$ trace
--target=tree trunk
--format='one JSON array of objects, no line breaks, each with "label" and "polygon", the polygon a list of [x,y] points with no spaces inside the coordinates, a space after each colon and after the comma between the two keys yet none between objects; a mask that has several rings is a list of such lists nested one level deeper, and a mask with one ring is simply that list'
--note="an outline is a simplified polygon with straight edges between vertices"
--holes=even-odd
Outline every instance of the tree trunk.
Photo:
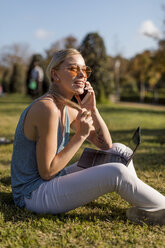
[{"label": "tree trunk", "polygon": [[140,102],[144,102],[145,92],[145,86],[144,81],[141,81],[140,84]]}]

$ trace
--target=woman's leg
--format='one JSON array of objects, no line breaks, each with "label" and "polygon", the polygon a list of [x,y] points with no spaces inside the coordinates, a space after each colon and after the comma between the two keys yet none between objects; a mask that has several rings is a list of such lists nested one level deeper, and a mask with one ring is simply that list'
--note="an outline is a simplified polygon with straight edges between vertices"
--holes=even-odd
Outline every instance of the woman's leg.
[{"label": "woman's leg", "polygon": [[[128,158],[132,155],[133,151],[130,148],[125,145],[121,143],[113,143],[112,146],[112,148],[108,150],[106,150],[110,153],[124,156],[126,159],[130,159]],[[137,177],[137,176],[133,163],[132,159],[127,167],[131,173]]]},{"label": "woman's leg", "polygon": [[[128,160],[128,158],[132,153],[133,151],[128,147],[123,144],[119,143],[113,143],[112,148],[108,150],[106,150],[110,153],[114,154],[114,153],[118,155],[122,155],[122,156],[124,155]],[[75,162],[75,163],[66,167],[65,168],[65,173],[68,174],[79,171],[83,170],[84,169],[78,166],[77,165],[78,162]],[[128,166],[127,166],[129,170],[133,175],[137,176],[133,163],[133,161],[131,160]]]},{"label": "woman's leg", "polygon": [[[165,209],[163,209],[155,211],[147,211],[142,209],[138,207],[132,207],[126,211],[127,218],[137,223],[142,223],[144,222],[148,224],[155,224],[164,225],[165,223]],[[111,152],[113,153],[116,152],[126,156],[132,153],[131,149],[120,143],[115,143],[110,151]],[[131,161],[127,167],[128,167],[129,171],[137,177],[136,173],[132,160]]]},{"label": "woman's leg", "polygon": [[111,164],[105,164],[86,169],[73,173],[53,179],[44,183],[36,190],[32,194],[32,199],[25,199],[26,208],[32,211],[39,213],[50,213],[54,214],[66,212],[88,203],[100,196],[106,193],[115,191],[124,199],[131,204],[140,208],[144,210],[151,211],[156,211],[161,209],[165,209],[165,197],[155,190],[149,186],[144,183],[134,175],[130,172],[128,168],[122,164],[118,163]]},{"label": "woman's leg", "polygon": [[75,162],[75,163],[66,167],[65,166],[65,171],[66,175],[79,171],[84,170],[84,169],[78,166],[77,167],[78,162]]}]

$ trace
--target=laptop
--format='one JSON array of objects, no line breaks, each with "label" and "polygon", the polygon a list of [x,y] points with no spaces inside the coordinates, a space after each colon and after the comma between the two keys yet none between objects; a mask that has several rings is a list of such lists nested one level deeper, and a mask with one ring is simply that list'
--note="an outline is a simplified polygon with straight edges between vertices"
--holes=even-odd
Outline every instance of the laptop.
[{"label": "laptop", "polygon": [[98,150],[90,148],[85,148],[78,162],[77,166],[84,168],[84,169],[102,164],[115,162],[122,163],[127,167],[134,156],[141,142],[141,130],[139,126],[134,133],[130,141],[129,147],[133,150],[133,152],[130,156],[130,157],[126,159],[124,156],[116,154],[110,153],[106,151]]}]

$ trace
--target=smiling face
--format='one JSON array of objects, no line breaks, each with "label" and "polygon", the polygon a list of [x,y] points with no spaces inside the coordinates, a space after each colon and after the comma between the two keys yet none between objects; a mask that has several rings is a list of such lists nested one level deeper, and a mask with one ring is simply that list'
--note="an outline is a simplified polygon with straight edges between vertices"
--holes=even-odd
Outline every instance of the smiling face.
[{"label": "smiling face", "polygon": [[[60,91],[63,96],[71,98],[74,94],[78,95],[83,93],[86,80],[87,79],[86,74],[83,70],[85,66],[85,62],[83,58],[80,54],[75,54],[77,55],[68,55],[65,59],[65,61],[61,64],[60,65],[58,69],[52,71],[52,77],[53,81],[57,84]],[[77,66],[81,69],[76,72],[76,71]]]}]

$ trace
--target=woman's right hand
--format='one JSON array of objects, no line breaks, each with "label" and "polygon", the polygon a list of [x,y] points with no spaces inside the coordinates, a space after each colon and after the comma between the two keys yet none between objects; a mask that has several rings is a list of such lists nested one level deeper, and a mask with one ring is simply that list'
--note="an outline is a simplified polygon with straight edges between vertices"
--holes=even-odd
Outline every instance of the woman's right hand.
[{"label": "woman's right hand", "polygon": [[84,108],[80,110],[77,116],[76,121],[76,134],[77,134],[84,137],[85,138],[87,138],[92,130],[93,130],[93,121],[91,116],[91,112]]}]

